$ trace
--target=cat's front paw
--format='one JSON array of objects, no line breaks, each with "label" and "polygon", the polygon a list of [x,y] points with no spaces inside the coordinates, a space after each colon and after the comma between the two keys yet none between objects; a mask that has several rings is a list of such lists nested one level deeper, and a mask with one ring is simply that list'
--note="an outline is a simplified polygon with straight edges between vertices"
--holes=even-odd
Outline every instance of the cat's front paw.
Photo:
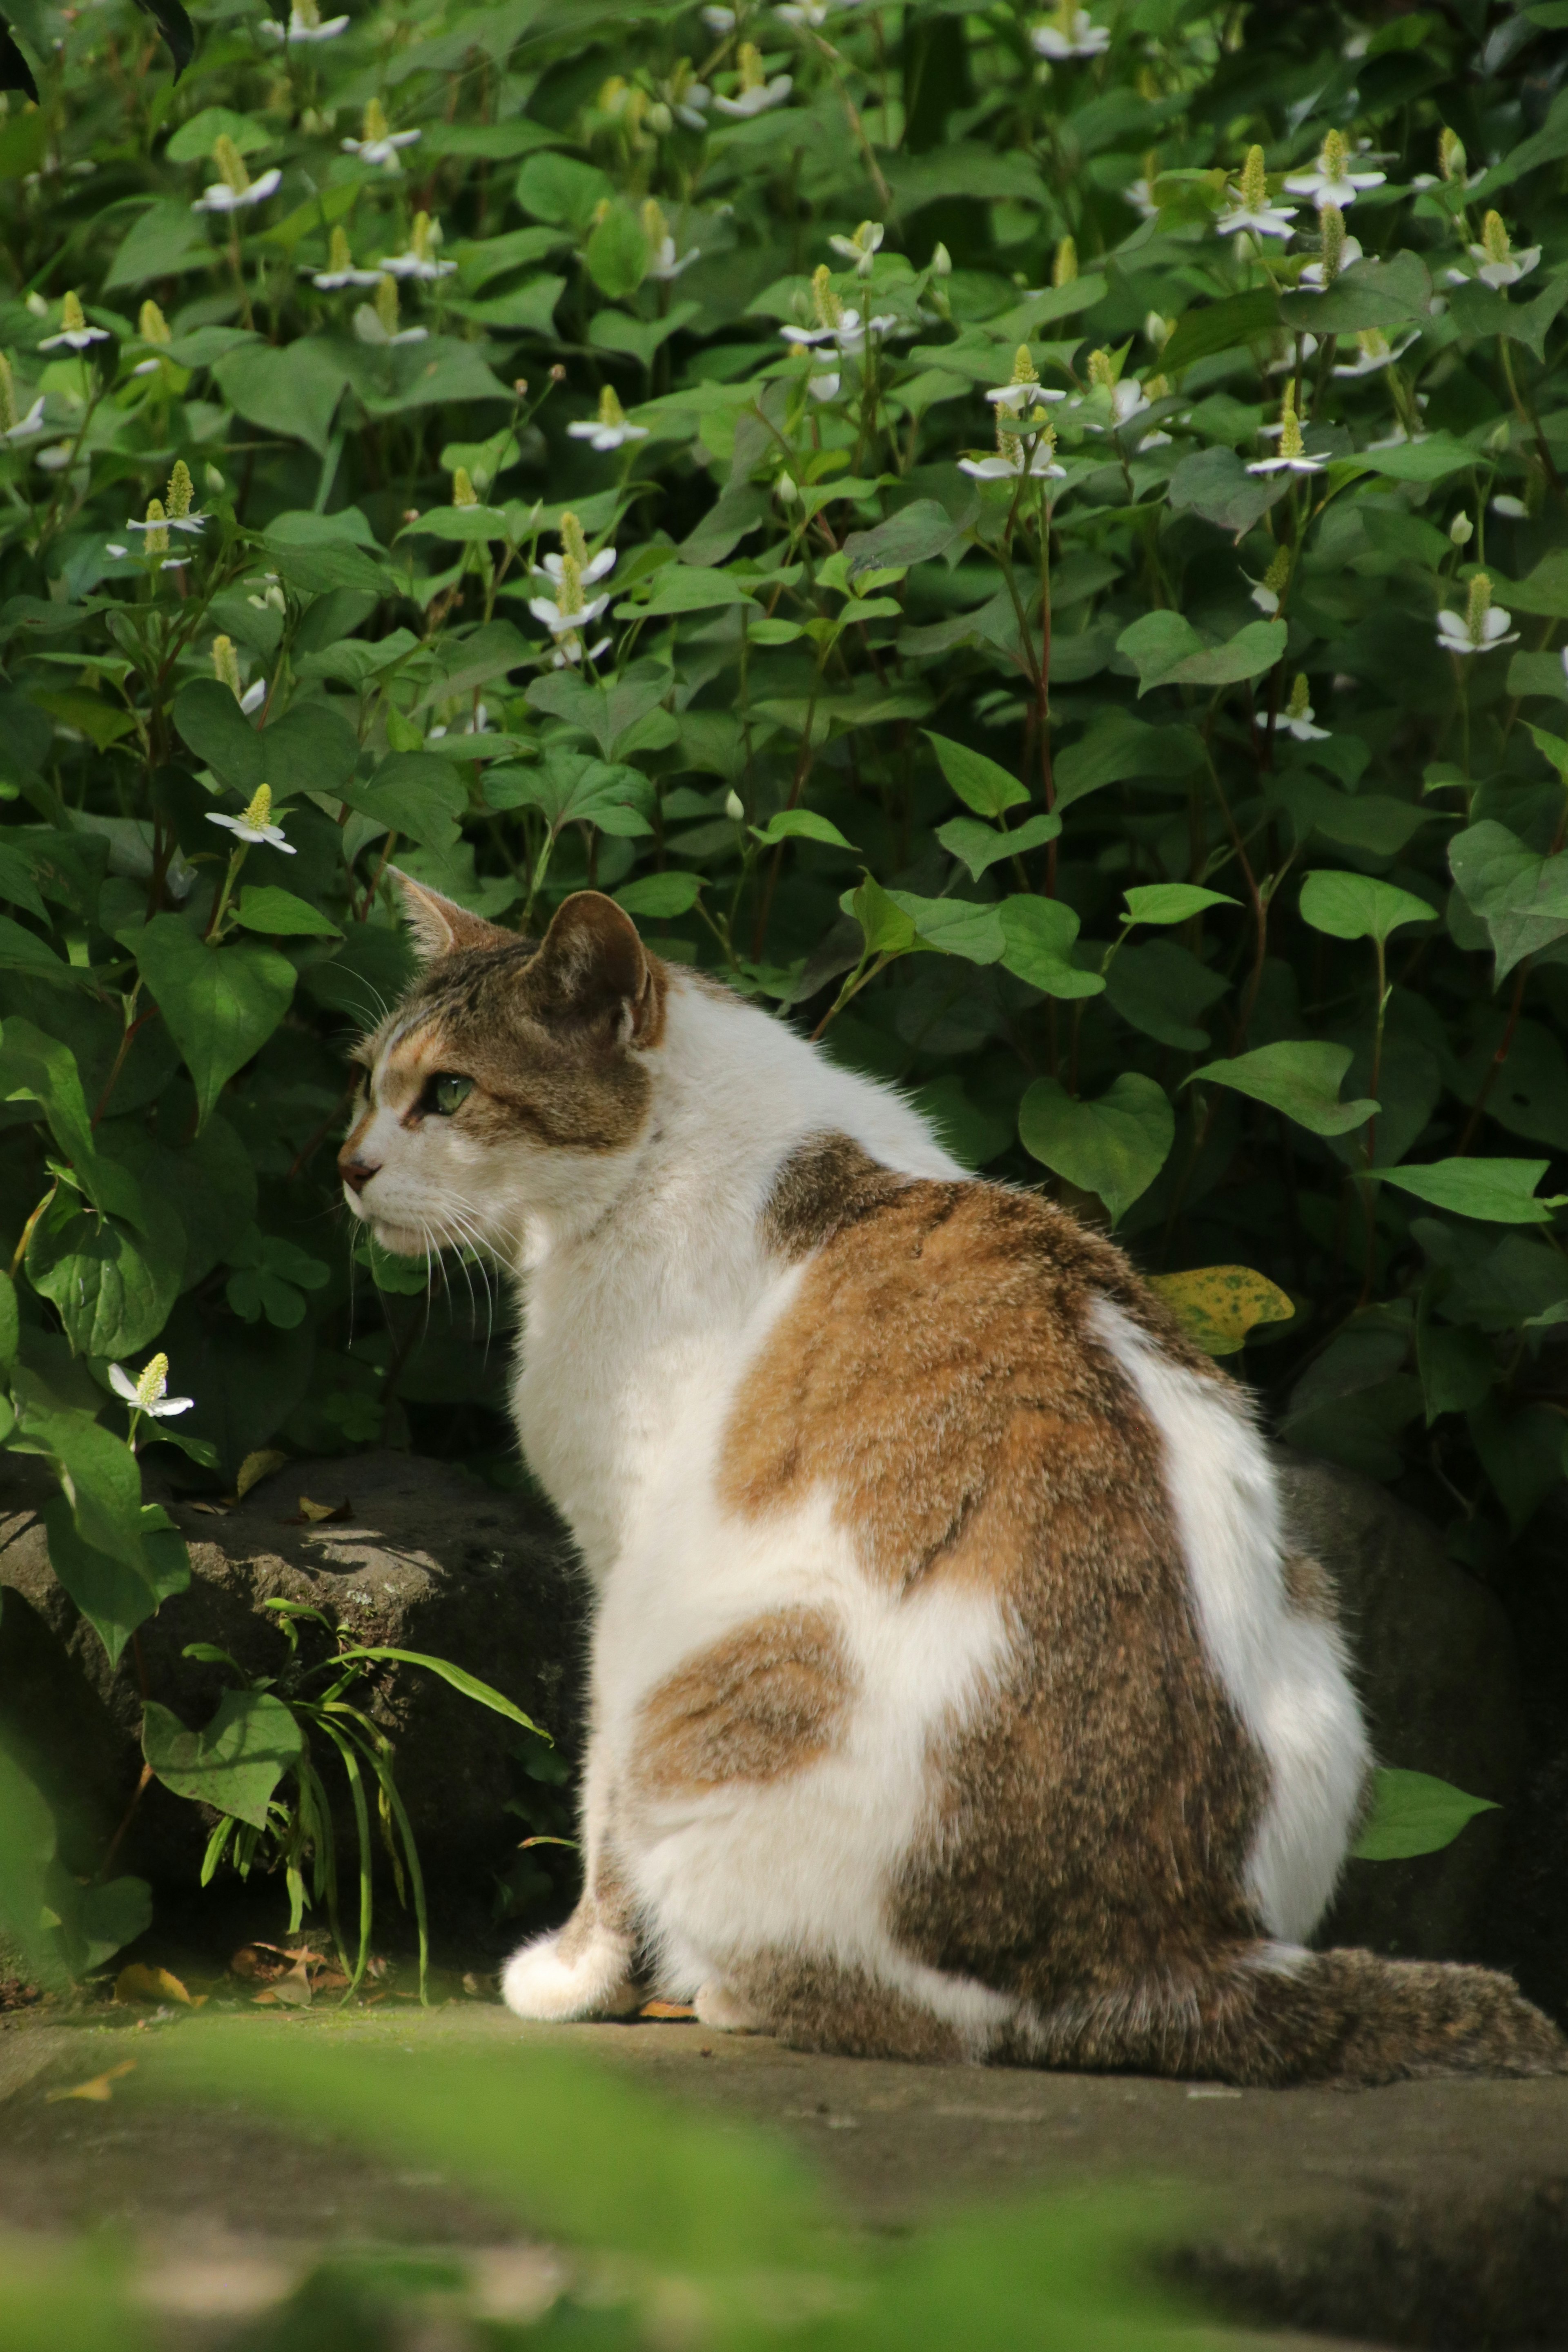
[{"label": "cat's front paw", "polygon": [[626,2014],[638,2008],[641,1997],[632,1981],[630,1948],[624,1937],[602,1927],[583,1935],[571,1922],[565,1929],[532,1940],[511,1957],[501,1976],[501,1993],[506,2005],[519,2017],[538,2021],[565,2021]]}]

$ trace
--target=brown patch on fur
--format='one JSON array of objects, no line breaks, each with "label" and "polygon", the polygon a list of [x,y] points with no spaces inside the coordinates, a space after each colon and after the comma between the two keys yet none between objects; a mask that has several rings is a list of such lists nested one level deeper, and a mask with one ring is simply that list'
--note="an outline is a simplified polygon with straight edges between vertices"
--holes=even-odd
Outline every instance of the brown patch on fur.
[{"label": "brown patch on fur", "polygon": [[726,1979],[733,1995],[759,2020],[758,2029],[778,2036],[787,2046],[805,2051],[921,2063],[959,2063],[972,2056],[955,2028],[862,1971],[826,1961],[764,1950]]},{"label": "brown patch on fur", "polygon": [[467,1131],[498,1141],[520,1128],[543,1145],[596,1153],[624,1150],[637,1138],[648,1116],[652,1087],[640,1055],[659,1045],[665,1028],[668,973],[661,961],[648,954],[624,912],[595,893],[580,893],[563,903],[542,946],[482,925],[489,942],[455,948],[428,965],[401,1004],[368,1042],[368,1058],[379,1066],[379,1097],[405,1118],[416,1118],[425,1080],[438,1070],[472,1077],[476,1089],[456,1114]]},{"label": "brown patch on fur", "polygon": [[640,1790],[663,1796],[739,1782],[765,1783],[806,1768],[837,1744],[857,1685],[833,1618],[823,1611],[797,1608],[758,1616],[690,1657],[650,1693],[642,1705],[634,1776]]},{"label": "brown patch on fur", "polygon": [[1289,1969],[1258,1966],[1257,1953],[1223,1955],[1189,1980],[1171,1972],[1161,1984],[1068,2002],[1032,2031],[1025,2024],[1003,2054],[1027,2063],[1211,2078],[1259,2088],[1311,2083],[1349,2089],[1438,2075],[1539,2076],[1568,2074],[1568,2043],[1546,2017],[1521,1996],[1509,1978],[1484,1969],[1439,1963],[1391,1961],[1357,1949],[1305,1955]]},{"label": "brown patch on fur", "polygon": [[1331,1580],[1321,1562],[1308,1554],[1288,1554],[1281,1566],[1288,1606],[1300,1617],[1332,1624],[1338,1618],[1337,1599]]},{"label": "brown patch on fur", "polygon": [[561,1935],[556,1953],[565,1966],[574,1966],[583,1958],[597,1936],[606,1931],[624,1938],[630,1952],[637,1933],[636,1907],[628,1886],[614,1856],[600,1855],[592,1885],[584,1888]]}]

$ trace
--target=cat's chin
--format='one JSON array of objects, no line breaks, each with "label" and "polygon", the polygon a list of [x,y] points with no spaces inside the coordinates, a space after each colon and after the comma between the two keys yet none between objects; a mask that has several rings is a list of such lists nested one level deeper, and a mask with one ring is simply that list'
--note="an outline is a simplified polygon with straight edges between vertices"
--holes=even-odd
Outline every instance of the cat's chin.
[{"label": "cat's chin", "polygon": [[390,1255],[415,1259],[424,1259],[429,1255],[431,1244],[426,1235],[412,1228],[406,1228],[376,1219],[366,1220],[377,1246]]}]

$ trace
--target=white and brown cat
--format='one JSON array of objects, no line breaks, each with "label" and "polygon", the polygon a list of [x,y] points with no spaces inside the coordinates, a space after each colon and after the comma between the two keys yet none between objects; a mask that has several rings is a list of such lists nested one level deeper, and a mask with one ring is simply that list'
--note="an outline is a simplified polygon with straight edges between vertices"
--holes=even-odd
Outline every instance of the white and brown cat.
[{"label": "white and brown cat", "polygon": [[720,983],[649,954],[624,913],[592,892],[567,899],[538,946],[405,882],[424,973],[363,1050],[368,1085],[341,1163],[349,1204],[394,1251],[479,1238],[517,1274],[525,1310],[511,1402],[526,1458],[571,1525],[596,1592],[582,1902],[565,1928],[524,1945],[505,1969],[505,2000],[524,2019],[588,2019],[636,2006],[639,1976],[704,2020],[841,2053],[1138,2070],[1256,2084],[1568,2069],[1568,2044],[1503,1976],[1304,1947],[1335,1885],[1368,1782],[1369,1749],[1322,1570],[1291,1552],[1270,1463],[1245,1395],[1193,1347],[1115,1246],[1039,1197],[970,1179],[897,1094],[849,1072]]}]

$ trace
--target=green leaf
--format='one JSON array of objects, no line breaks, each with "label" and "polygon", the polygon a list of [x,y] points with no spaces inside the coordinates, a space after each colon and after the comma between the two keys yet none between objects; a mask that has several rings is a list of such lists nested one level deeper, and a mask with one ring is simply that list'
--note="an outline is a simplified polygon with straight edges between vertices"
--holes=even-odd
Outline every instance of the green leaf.
[{"label": "green leaf", "polygon": [[856,891],[846,900],[846,909],[860,923],[868,954],[893,959],[913,950],[918,941],[913,919],[868,874]]},{"label": "green leaf", "polygon": [[163,152],[168,162],[180,164],[208,163],[218,137],[229,138],[243,157],[267,151],[276,144],[276,135],[248,116],[219,104],[203,108],[179,126],[167,142]]},{"label": "green leaf", "polygon": [[1273,289],[1267,287],[1224,298],[1202,307],[1195,305],[1182,313],[1173,334],[1161,354],[1160,367],[1173,374],[1200,360],[1247,343],[1270,344],[1279,322],[1279,300]]},{"label": "green leaf", "polygon": [[354,732],[339,712],[320,702],[297,706],[260,730],[242,714],[230,689],[213,679],[195,681],[182,690],[173,709],[175,727],[194,754],[247,800],[263,782],[268,784],[276,799],[283,800],[309,791],[339,791],[358,764],[359,746]]},{"label": "green leaf", "polygon": [[216,950],[207,946],[177,915],[160,915],[132,937],[142,979],[182,1052],[196,1090],[199,1125],[211,1112],[224,1086],[262,1046],[280,1023],[291,1001],[297,978],[294,966],[274,950],[256,943],[231,940]]},{"label": "green leaf", "polygon": [[946,898],[931,898],[895,889],[886,894],[914,925],[919,946],[942,953],[955,955],[980,965],[1000,961],[1005,944],[999,908],[995,905]]},{"label": "green leaf", "polygon": [[1215,906],[1236,906],[1238,902],[1232,898],[1193,884],[1173,883],[1132,887],[1124,893],[1130,924],[1174,925],[1182,923]]},{"label": "green leaf", "polygon": [[443,1658],[392,1647],[370,1646],[349,1648],[339,1653],[335,1664],[361,1660],[372,1663],[395,1663],[418,1666],[436,1675],[463,1695],[530,1731],[548,1738],[531,1718],[489,1685]]},{"label": "green leaf", "polygon": [[1209,447],[1181,459],[1170,478],[1169,497],[1173,510],[1193,512],[1239,539],[1286,493],[1291,478],[1285,474],[1254,477],[1232,448]]},{"label": "green leaf", "polygon": [[1385,330],[1426,319],[1432,294],[1431,278],[1421,257],[1406,249],[1386,259],[1368,258],[1352,264],[1322,293],[1306,292],[1287,296],[1282,306],[1286,323],[1298,331],[1322,337],[1330,333],[1352,336],[1370,329]]},{"label": "green leaf", "polygon": [[216,362],[213,373],[226,403],[248,422],[292,439],[301,440],[320,456],[325,456],[336,411],[351,379],[341,352],[323,336],[310,334],[277,346],[261,342],[226,355]]},{"label": "green leaf", "polygon": [[1031,794],[1016,777],[987,756],[928,730],[923,730],[946,779],[955,794],[978,815],[988,818],[999,817],[1005,810],[1027,802]]},{"label": "green leaf", "polygon": [[15,1283],[8,1274],[0,1273],[0,1370],[8,1367],[16,1360],[20,1336],[19,1308]]},{"label": "green leaf", "polygon": [[666,919],[680,916],[696,905],[703,887],[701,877],[688,871],[670,870],[644,876],[618,888],[614,894],[616,902],[632,917],[651,919]]},{"label": "green leaf", "polygon": [[918,499],[902,507],[888,520],[865,531],[852,531],[844,539],[842,550],[851,578],[858,572],[886,568],[903,569],[921,562],[933,560],[947,551],[963,534],[963,527],[934,499]]},{"label": "green leaf", "polygon": [[1283,1113],[1313,1134],[1329,1137],[1348,1133],[1378,1114],[1379,1104],[1367,1098],[1341,1103],[1338,1091],[1353,1057],[1352,1047],[1324,1041],[1295,1040],[1279,1042],[1231,1058],[1205,1064],[1183,1083],[1203,1080],[1225,1086]]},{"label": "green leaf", "polygon": [[1185,774],[1203,763],[1203,742],[1194,730],[1179,725],[1152,726],[1118,708],[1099,717],[1082,739],[1058,754],[1054,763],[1055,807],[1059,811],[1106,784],[1139,778]]},{"label": "green leaf", "polygon": [[624,200],[612,205],[591,233],[583,257],[589,273],[602,292],[614,300],[627,298],[640,286],[646,275],[650,257],[647,239],[634,211]]},{"label": "green leaf", "polygon": [[1413,922],[1435,922],[1438,916],[1426,901],[1373,877],[1320,869],[1304,877],[1300,904],[1301,918],[1313,929],[1342,940],[1372,939],[1383,943],[1397,929]]},{"label": "green leaf", "polygon": [[43,1513],[51,1565],[59,1582],[101,1638],[111,1664],[116,1664],[132,1633],[156,1612],[163,1601],[186,1590],[190,1580],[189,1554],[178,1531],[160,1507],[137,1504],[123,1527],[127,1540],[117,1552],[88,1541],[81,1530],[79,1480],[75,1497],[63,1495],[47,1504]]},{"label": "green leaf", "polygon": [[1208,1008],[1226,992],[1228,983],[1223,972],[1209,969],[1186,949],[1168,938],[1159,937],[1143,942],[1121,946],[1106,966],[1104,977],[1108,1000],[1121,1016],[1141,1033],[1181,1051],[1195,1053],[1206,1050],[1212,1040],[1199,1023]]},{"label": "green leaf", "polygon": [[1484,922],[1497,958],[1493,982],[1500,981],[1521,961],[1568,935],[1568,853],[1546,857],[1532,851],[1503,824],[1489,818],[1458,834],[1449,845],[1449,865],[1463,900]]},{"label": "green leaf", "polygon": [[275,886],[248,886],[243,888],[234,910],[235,919],[246,929],[272,936],[342,937],[339,929],[325,914],[291,892]]},{"label": "green leaf", "polygon": [[1019,1110],[1019,1137],[1030,1155],[1081,1191],[1100,1196],[1114,1225],[1155,1179],[1169,1154],[1175,1132],[1174,1113],[1163,1087],[1141,1073],[1124,1073],[1095,1101],[1075,1100],[1055,1078],[1037,1078],[1026,1091]]},{"label": "green leaf", "polygon": [[1374,1773],[1374,1806],[1352,1851],[1355,1859],[1375,1862],[1404,1859],[1438,1851],[1451,1844],[1470,1820],[1485,1811],[1500,1809],[1492,1801],[1477,1798],[1434,1776],[1413,1770],[1380,1767]]},{"label": "green leaf", "polygon": [[786,839],[802,838],[852,851],[856,847],[831,821],[814,811],[796,808],[776,812],[764,827],[751,827],[752,834],[762,846],[770,847]]},{"label": "green leaf", "polygon": [[651,799],[650,787],[639,772],[628,766],[595,760],[580,752],[553,747],[537,766],[515,771],[517,804],[536,806],[544,814],[553,834],[571,822],[589,823],[616,836],[633,837],[652,834],[653,827],[645,811]]},{"label": "green leaf", "polygon": [[528,158],[519,171],[515,185],[517,202],[523,211],[539,221],[567,225],[577,230],[586,230],[599,205],[616,194],[613,184],[601,169],[557,153],[537,153]]},{"label": "green leaf", "polygon": [[526,691],[529,704],[593,735],[605,759],[614,757],[622,740],[656,709],[671,689],[671,672],[656,661],[635,664],[609,687],[593,685],[568,669],[535,680]]},{"label": "green leaf", "polygon": [[1140,678],[1139,696],[1160,685],[1189,685],[1215,688],[1255,677],[1273,667],[1285,652],[1289,634],[1286,623],[1278,620],[1251,622],[1226,645],[1207,648],[1190,624],[1180,614],[1162,609],[1145,614],[1124,630],[1117,642],[1117,651],[1133,662]]},{"label": "green leaf", "polygon": [[1393,480],[1428,485],[1475,467],[1479,458],[1476,451],[1445,433],[1436,433],[1420,441],[1404,444],[1384,451],[1361,450],[1352,460],[1337,461],[1330,467],[1330,481],[1335,479],[1342,463],[1347,467],[1346,479],[1354,469],[1369,471]]},{"label": "green leaf", "polygon": [[180,1218],[167,1201],[150,1191],[141,1202],[140,1232],[115,1217],[74,1210],[64,1195],[32,1231],[25,1261],[32,1287],[53,1302],[74,1352],[87,1357],[115,1358],[136,1351],[157,1337],[181,1287],[185,1258],[185,1235]]},{"label": "green leaf", "polygon": [[1071,961],[1071,951],[1079,931],[1079,917],[1061,901],[1018,894],[1006,898],[999,910],[1005,945],[1002,960],[1005,969],[1031,986],[1058,1000],[1084,998],[1102,992],[1107,985],[1100,974],[1077,968]]},{"label": "green leaf", "polygon": [[694,613],[744,604],[751,601],[748,592],[731,574],[715,567],[692,567],[677,562],[664,564],[656,575],[652,593],[645,604],[627,599],[616,607],[615,619],[630,619]]},{"label": "green leaf", "polygon": [[1378,1178],[1439,1209],[1480,1221],[1510,1224],[1550,1223],[1554,1208],[1568,1204],[1568,1196],[1536,1198],[1535,1189],[1546,1173],[1549,1161],[1496,1158],[1474,1159],[1454,1157],[1424,1166],[1378,1168]]},{"label": "green leaf", "polygon": [[349,805],[408,839],[435,849],[448,849],[458,840],[460,817],[468,807],[468,792],[461,775],[450,761],[426,751],[392,752],[368,779],[355,779],[342,789]]},{"label": "green leaf", "polygon": [[1000,860],[1023,855],[1059,836],[1062,827],[1059,814],[1039,813],[1011,831],[1003,830],[973,817],[955,817],[936,828],[936,837],[949,853],[965,864],[975,880]]},{"label": "green leaf", "polygon": [[209,1723],[199,1732],[189,1731],[169,1709],[153,1699],[144,1703],[142,1752],[154,1775],[175,1794],[195,1802],[204,1802],[259,1830],[268,1827],[268,1805],[281,1778],[298,1765],[303,1753],[303,1734],[290,1708],[271,1694],[256,1690],[226,1690]]}]

